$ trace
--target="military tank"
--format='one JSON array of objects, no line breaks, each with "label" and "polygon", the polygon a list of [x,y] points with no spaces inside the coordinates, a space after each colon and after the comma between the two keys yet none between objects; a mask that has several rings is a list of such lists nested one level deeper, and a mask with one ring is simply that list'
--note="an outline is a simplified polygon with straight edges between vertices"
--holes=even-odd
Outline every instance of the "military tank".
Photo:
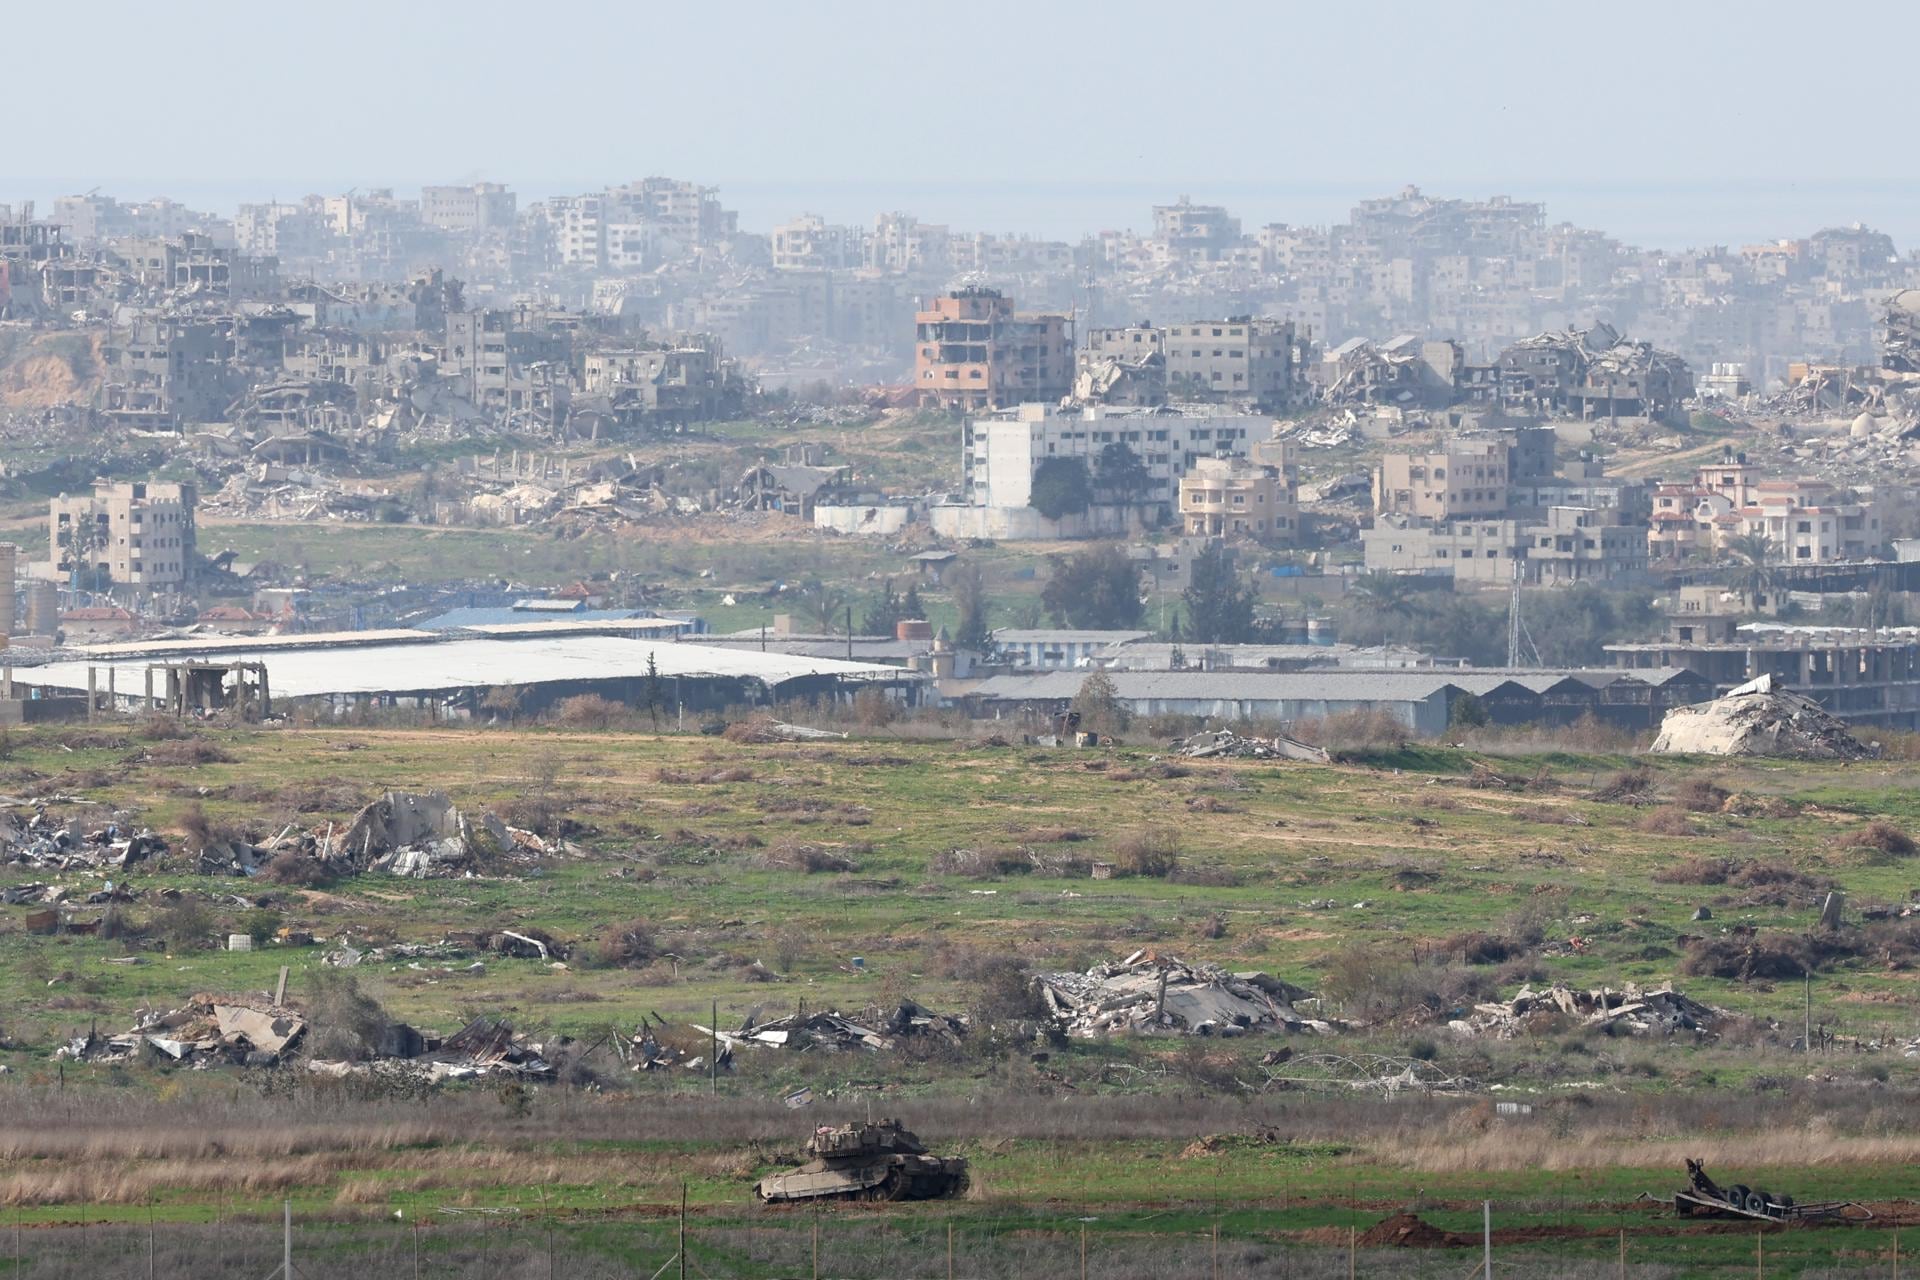
[{"label": "military tank", "polygon": [[826,1199],[884,1201],[943,1198],[960,1194],[968,1185],[967,1160],[929,1155],[926,1146],[897,1120],[817,1127],[805,1146],[812,1159],[797,1169],[767,1176],[756,1185],[756,1196],[767,1204]]}]

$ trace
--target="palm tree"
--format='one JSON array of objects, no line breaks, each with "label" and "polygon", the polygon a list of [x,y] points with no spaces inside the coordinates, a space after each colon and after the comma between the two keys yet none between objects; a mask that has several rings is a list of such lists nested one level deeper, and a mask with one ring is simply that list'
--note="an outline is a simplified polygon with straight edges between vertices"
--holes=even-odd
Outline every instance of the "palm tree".
[{"label": "palm tree", "polygon": [[1414,611],[1412,596],[1415,586],[1414,580],[1406,576],[1380,572],[1370,572],[1354,580],[1348,589],[1356,604],[1371,612],[1397,618],[1409,617]]},{"label": "palm tree", "polygon": [[1727,539],[1722,551],[1736,563],[1729,578],[1729,586],[1743,598],[1749,608],[1757,608],[1776,587],[1780,575],[1770,561],[1775,549],[1773,542],[1764,533],[1745,533]]}]

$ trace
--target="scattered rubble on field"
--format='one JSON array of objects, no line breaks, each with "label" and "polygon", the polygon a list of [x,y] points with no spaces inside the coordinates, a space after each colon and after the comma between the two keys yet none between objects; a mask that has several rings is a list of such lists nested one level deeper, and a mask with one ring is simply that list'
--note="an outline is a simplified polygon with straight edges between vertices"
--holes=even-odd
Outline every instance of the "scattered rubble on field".
[{"label": "scattered rubble on field", "polygon": [[1331,763],[1329,753],[1323,748],[1302,742],[1284,735],[1277,735],[1271,738],[1247,737],[1223,728],[1216,731],[1204,731],[1176,743],[1174,748],[1181,756],[1191,758],[1216,758],[1221,757],[1271,759],[1284,759],[1323,764]]},{"label": "scattered rubble on field", "polygon": [[529,1080],[551,1080],[556,1073],[542,1044],[523,1041],[506,1020],[483,1015],[443,1039],[402,1024],[391,1024],[384,1030],[373,1061],[311,1060],[306,1065],[311,1074],[337,1078],[355,1075],[416,1073],[432,1083],[500,1075]]},{"label": "scattered rubble on field", "polygon": [[343,829],[332,823],[311,830],[290,826],[262,843],[233,840],[210,841],[200,852],[199,871],[212,875],[255,875],[278,857],[290,854],[313,862],[328,877],[378,872],[417,879],[476,875],[483,859],[495,856],[531,861],[554,856],[579,856],[579,846],[562,839],[546,839],[531,831],[510,826],[494,814],[482,814],[476,822],[440,792],[390,790],[362,808]]},{"label": "scattered rubble on field", "polygon": [[848,733],[820,729],[777,721],[765,716],[756,716],[726,725],[722,735],[731,742],[746,744],[764,744],[790,742],[835,741],[847,740]]},{"label": "scattered rubble on field", "polygon": [[1470,1078],[1453,1074],[1431,1061],[1418,1058],[1372,1054],[1313,1053],[1307,1054],[1275,1053],[1258,1064],[1268,1089],[1377,1093],[1388,1096],[1409,1092],[1432,1094],[1462,1094],[1476,1091],[1480,1085]]},{"label": "scattered rubble on field", "polygon": [[32,805],[0,813],[0,862],[12,866],[43,870],[73,870],[119,868],[165,855],[168,848],[163,838],[151,831],[116,820],[88,830],[76,820],[59,820],[50,815],[44,805]]},{"label": "scattered rubble on field", "polygon": [[1709,1032],[1724,1015],[1722,1011],[1700,1003],[1666,985],[1644,990],[1630,983],[1618,991],[1607,988],[1579,991],[1558,984],[1539,992],[1525,987],[1509,1001],[1477,1004],[1471,1016],[1449,1022],[1451,1030],[1471,1035],[1508,1039],[1527,1034],[1542,1025],[1535,1020],[1544,1016],[1548,1025],[1567,1017],[1591,1027],[1613,1027],[1637,1035]]},{"label": "scattered rubble on field", "polygon": [[149,1053],[198,1069],[224,1065],[272,1066],[298,1045],[308,1027],[303,1015],[262,1000],[248,1000],[199,994],[180,1009],[144,1018],[122,1035],[103,1036],[92,1029],[55,1051],[55,1059],[97,1063],[125,1062]]},{"label": "scattered rubble on field", "polygon": [[761,1020],[751,1014],[735,1032],[718,1031],[694,1023],[694,1030],[701,1035],[716,1039],[724,1051],[745,1048],[766,1048],[885,1051],[893,1049],[899,1039],[929,1035],[955,1043],[967,1032],[968,1022],[964,1016],[938,1013],[910,1000],[900,1003],[889,1015],[872,1008],[856,1020],[832,1009],[810,1013],[802,1011],[777,1019]]},{"label": "scattered rubble on field", "polygon": [[1808,759],[1858,760],[1871,757],[1875,751],[1853,737],[1844,723],[1811,699],[1788,690],[1770,673],[1742,685],[1711,701],[1673,709],[1665,714],[1660,733],[1650,750],[1654,754],[1750,755]]},{"label": "scattered rubble on field", "polygon": [[1049,1012],[1074,1036],[1091,1037],[1113,1032],[1234,1036],[1253,1031],[1334,1032],[1340,1024],[1299,1013],[1295,1007],[1315,1000],[1311,993],[1263,973],[1232,973],[1211,965],[1189,965],[1141,949],[1116,964],[1102,964],[1084,973],[1048,973],[1035,976],[1036,987]]}]

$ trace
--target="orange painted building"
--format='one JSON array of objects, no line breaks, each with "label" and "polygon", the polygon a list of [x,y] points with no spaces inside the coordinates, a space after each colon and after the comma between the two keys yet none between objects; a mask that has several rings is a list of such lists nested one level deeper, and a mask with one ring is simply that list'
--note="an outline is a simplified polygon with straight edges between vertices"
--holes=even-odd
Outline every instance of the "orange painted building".
[{"label": "orange painted building", "polygon": [[1016,314],[1012,302],[996,289],[965,288],[932,299],[930,307],[917,313],[915,385],[921,406],[965,410],[1009,407],[1024,403],[1057,401],[1069,394],[1073,372],[1073,351],[1067,316]]}]

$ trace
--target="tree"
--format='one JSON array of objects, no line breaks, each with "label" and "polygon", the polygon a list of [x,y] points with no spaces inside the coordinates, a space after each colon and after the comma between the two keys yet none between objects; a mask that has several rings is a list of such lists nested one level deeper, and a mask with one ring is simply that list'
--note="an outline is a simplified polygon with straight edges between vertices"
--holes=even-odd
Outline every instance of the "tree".
[{"label": "tree", "polygon": [[1735,563],[1728,585],[1745,600],[1750,608],[1758,607],[1776,587],[1780,576],[1769,562],[1774,551],[1774,544],[1765,534],[1747,533],[1728,538],[1723,550]]},{"label": "tree", "polygon": [[847,628],[846,613],[849,603],[845,593],[816,579],[812,579],[802,583],[796,591],[796,607],[811,627],[819,634],[836,634]]},{"label": "tree", "polygon": [[983,576],[977,565],[965,564],[948,574],[947,581],[958,615],[957,626],[952,638],[957,647],[984,653],[991,643],[988,621],[989,604]]},{"label": "tree", "polygon": [[502,684],[489,689],[481,702],[481,708],[504,716],[508,723],[512,724],[522,704],[524,692],[520,686],[513,684]]},{"label": "tree", "polygon": [[652,726],[657,732],[658,728],[658,713],[662,698],[662,684],[653,651],[649,649],[644,689],[646,704]]},{"label": "tree", "polygon": [[1118,697],[1117,689],[1111,677],[1103,670],[1095,670],[1086,676],[1071,705],[1071,709],[1078,714],[1081,730],[1110,735],[1126,729],[1128,716]]},{"label": "tree", "polygon": [[925,620],[927,616],[923,602],[918,589],[918,581],[911,582],[901,604],[901,618],[913,620]]},{"label": "tree", "polygon": [[913,616],[903,610],[901,598],[894,589],[892,581],[890,577],[884,581],[881,595],[867,607],[862,620],[863,634],[893,636],[897,623],[904,617]]},{"label": "tree", "polygon": [[1085,463],[1078,458],[1047,458],[1036,469],[1030,488],[1029,505],[1050,520],[1057,520],[1067,515],[1084,513],[1092,502],[1092,486]]},{"label": "tree", "polygon": [[1369,572],[1353,581],[1347,592],[1355,605],[1370,612],[1392,618],[1408,617],[1414,610],[1412,596],[1418,585],[1412,577],[1379,572]]},{"label": "tree", "polygon": [[1243,643],[1249,639],[1253,628],[1254,594],[1241,581],[1234,569],[1230,554],[1221,543],[1211,543],[1190,562],[1189,585],[1182,594],[1188,617],[1187,636],[1201,644]]},{"label": "tree", "polygon": [[1042,593],[1042,603],[1057,624],[1092,630],[1126,629],[1138,624],[1144,613],[1138,570],[1120,546],[1105,544],[1052,560],[1050,577]]},{"label": "tree", "polygon": [[1147,490],[1151,484],[1151,477],[1142,459],[1128,444],[1115,442],[1104,446],[1097,458],[1093,480],[1094,488],[1110,501],[1123,503],[1132,501]]}]

